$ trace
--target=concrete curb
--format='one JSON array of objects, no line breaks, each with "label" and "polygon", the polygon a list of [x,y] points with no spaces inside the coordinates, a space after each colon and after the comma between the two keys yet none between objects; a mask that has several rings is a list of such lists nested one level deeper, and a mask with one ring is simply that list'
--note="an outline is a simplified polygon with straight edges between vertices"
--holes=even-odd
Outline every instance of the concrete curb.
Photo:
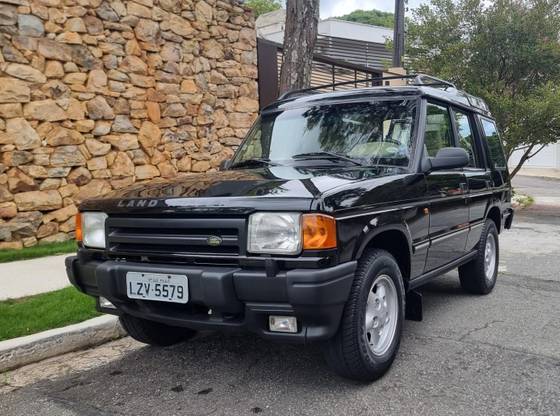
[{"label": "concrete curb", "polygon": [[117,317],[110,315],[104,315],[84,322],[31,335],[0,342],[0,373],[65,353],[94,346],[123,337],[126,333],[120,324]]}]

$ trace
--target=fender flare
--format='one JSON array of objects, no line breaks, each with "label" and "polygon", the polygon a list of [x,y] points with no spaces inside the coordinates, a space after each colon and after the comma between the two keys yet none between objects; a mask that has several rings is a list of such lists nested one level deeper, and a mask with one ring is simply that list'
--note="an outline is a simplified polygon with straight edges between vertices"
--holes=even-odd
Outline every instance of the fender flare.
[{"label": "fender flare", "polygon": [[375,237],[384,232],[391,231],[397,231],[401,233],[406,238],[409,250],[409,255],[412,256],[413,250],[412,243],[408,227],[404,224],[387,224],[375,228],[364,233],[360,236],[356,246],[358,246],[354,254],[353,259],[359,259],[367,246]]},{"label": "fender flare", "polygon": [[485,211],[484,217],[484,221],[488,220],[490,218],[489,215],[491,211],[495,208],[498,210],[499,214],[499,221],[498,230],[500,233],[502,228],[504,217],[504,210],[503,210],[499,200],[493,198],[488,204]]}]

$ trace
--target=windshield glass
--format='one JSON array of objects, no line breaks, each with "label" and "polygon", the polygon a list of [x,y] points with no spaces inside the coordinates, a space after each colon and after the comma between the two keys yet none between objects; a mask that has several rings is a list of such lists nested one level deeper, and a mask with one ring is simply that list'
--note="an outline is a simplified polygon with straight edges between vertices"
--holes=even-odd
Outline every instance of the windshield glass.
[{"label": "windshield glass", "polygon": [[361,165],[381,165],[404,166],[409,165],[416,112],[416,100],[392,100],[361,103],[349,103],[290,109],[285,111],[263,114],[250,131],[247,138],[234,157],[233,166],[244,166],[266,162],[282,164],[309,161]]}]

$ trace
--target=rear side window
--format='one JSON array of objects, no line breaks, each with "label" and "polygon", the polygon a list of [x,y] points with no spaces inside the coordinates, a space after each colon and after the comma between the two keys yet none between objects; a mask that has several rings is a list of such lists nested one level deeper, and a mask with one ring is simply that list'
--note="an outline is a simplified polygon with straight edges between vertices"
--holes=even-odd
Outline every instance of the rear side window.
[{"label": "rear side window", "polygon": [[476,152],[475,143],[468,115],[460,111],[454,110],[455,117],[458,135],[458,143],[460,147],[467,151],[469,155],[469,167],[476,167],[477,165]]},{"label": "rear side window", "polygon": [[445,147],[450,147],[454,146],[453,141],[453,134],[451,120],[448,109],[446,107],[430,103],[427,105],[427,113],[424,146],[425,144],[425,151],[429,157],[435,157],[439,150]]},{"label": "rear side window", "polygon": [[487,143],[491,158],[494,164],[494,168],[506,168],[507,164],[503,149],[496,125],[494,121],[481,117],[482,126]]}]

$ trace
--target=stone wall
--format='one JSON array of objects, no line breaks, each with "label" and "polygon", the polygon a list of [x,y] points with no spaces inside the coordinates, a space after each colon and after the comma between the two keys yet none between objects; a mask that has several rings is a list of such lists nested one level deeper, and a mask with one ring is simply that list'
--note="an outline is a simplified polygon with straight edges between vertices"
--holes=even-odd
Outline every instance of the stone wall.
[{"label": "stone wall", "polygon": [[159,177],[167,178],[215,169],[223,158],[230,157],[258,112],[257,90],[256,45],[253,15],[233,0],[0,0],[0,248],[16,248],[72,238],[78,202],[134,183]]}]

